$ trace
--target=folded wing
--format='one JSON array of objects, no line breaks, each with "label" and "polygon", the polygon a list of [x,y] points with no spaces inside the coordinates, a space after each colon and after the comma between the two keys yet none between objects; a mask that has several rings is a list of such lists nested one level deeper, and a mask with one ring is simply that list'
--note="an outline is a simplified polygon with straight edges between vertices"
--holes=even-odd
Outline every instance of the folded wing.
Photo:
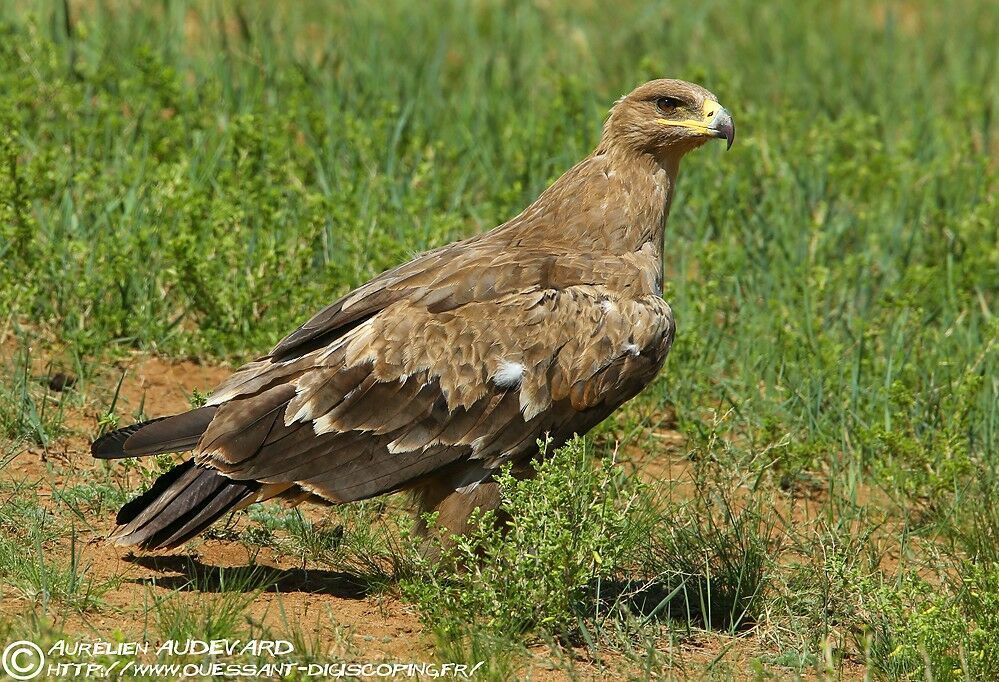
[{"label": "folded wing", "polygon": [[196,461],[237,480],[293,484],[332,501],[352,501],[405,487],[418,478],[460,460],[479,460],[487,470],[533,451],[545,433],[566,437],[586,430],[643,387],[658,369],[672,338],[672,321],[662,301],[613,303],[590,286],[515,294],[438,313],[408,301],[397,301],[330,344],[291,361],[263,360],[209,401],[219,409],[194,452]]}]

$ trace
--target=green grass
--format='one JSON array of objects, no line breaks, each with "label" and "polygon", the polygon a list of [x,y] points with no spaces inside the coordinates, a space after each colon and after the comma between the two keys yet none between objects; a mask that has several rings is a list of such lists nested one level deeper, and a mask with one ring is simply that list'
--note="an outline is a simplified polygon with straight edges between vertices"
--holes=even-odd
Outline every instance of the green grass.
[{"label": "green grass", "polygon": [[[86,385],[95,367],[134,348],[175,356],[238,361],[258,355],[329,299],[419,251],[491,227],[515,213],[596,143],[602,117],[614,99],[645,79],[666,75],[699,81],[733,112],[740,134],[731,152],[709,146],[686,159],[666,236],[667,297],[677,314],[678,338],[661,379],[594,436],[599,453],[621,437],[624,451],[687,462],[688,485],[653,485],[650,516],[630,517],[625,529],[663,530],[629,566],[660,581],[638,596],[675,594],[652,619],[583,621],[574,641],[617,650],[651,675],[676,663],[671,646],[707,631],[752,639],[763,668],[828,671],[853,662],[886,679],[987,679],[998,665],[981,652],[995,634],[999,400],[999,204],[996,197],[997,25],[995,8],[978,0],[887,2],[545,2],[217,3],[25,2],[0,7],[0,336],[14,336],[0,375],[0,437],[47,448],[65,434],[63,411],[85,391],[112,416],[114,388]],[[364,520],[382,511],[371,507],[318,530],[298,518],[260,519],[241,539],[335,564],[362,555],[366,574],[391,582],[413,566],[386,567],[384,557],[402,558]],[[38,346],[49,347],[83,380],[72,392],[47,390]],[[80,514],[114,505],[115,487],[94,481],[94,491],[65,491],[62,498]],[[503,651],[487,628],[440,650]],[[551,611],[563,634],[580,602],[574,597]],[[684,444],[666,447],[654,433],[675,423]],[[510,677],[517,665],[490,655],[492,676]]]},{"label": "green grass", "polygon": [[0,370],[4,380],[0,387],[0,437],[10,441],[24,440],[46,449],[52,441],[65,433],[63,425],[66,403],[72,401],[75,392],[73,388],[67,388],[63,391],[55,391],[50,388],[51,367],[42,375],[33,372],[31,347],[21,343],[11,358],[0,357]]},{"label": "green grass", "polygon": [[[156,630],[164,640],[184,641],[189,638],[199,638],[209,640],[244,635],[249,621],[245,611],[268,583],[268,572],[257,568],[248,567],[221,571],[216,575],[205,576],[195,572],[194,578],[180,590],[173,591],[165,596],[153,596],[149,611],[156,617]],[[196,599],[183,599],[186,591],[200,593]]]},{"label": "green grass", "polygon": [[[0,503],[0,567],[4,576],[0,586],[0,595],[12,593],[19,595],[43,613],[64,615],[68,612],[85,612],[97,609],[102,603],[101,596],[119,584],[116,579],[98,580],[89,575],[89,564],[83,557],[81,540],[75,525],[67,525],[62,517],[41,507],[29,485],[2,488]],[[66,553],[56,551],[57,543],[61,539],[69,545]]]}]

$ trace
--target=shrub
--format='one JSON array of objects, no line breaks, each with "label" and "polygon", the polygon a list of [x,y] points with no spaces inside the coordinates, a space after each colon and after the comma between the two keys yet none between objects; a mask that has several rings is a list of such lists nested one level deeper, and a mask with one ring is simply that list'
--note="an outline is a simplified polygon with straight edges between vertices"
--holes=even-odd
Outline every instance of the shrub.
[{"label": "shrub", "polygon": [[878,591],[870,625],[870,664],[878,673],[890,679],[983,680],[999,678],[999,565],[964,564],[954,589],[934,585],[910,574],[897,584]]},{"label": "shrub", "polygon": [[612,458],[604,458],[594,467],[584,439],[575,439],[537,464],[535,477],[518,481],[507,467],[498,477],[503,509],[509,518],[498,524],[495,512],[477,514],[470,534],[455,537],[453,546],[443,547],[440,561],[417,558],[415,574],[402,582],[403,594],[417,604],[423,620],[447,639],[461,636],[474,626],[509,635],[534,634],[571,637],[577,623],[600,610],[602,585],[620,575],[636,542],[636,526],[631,520],[639,493],[639,485],[625,476]]}]

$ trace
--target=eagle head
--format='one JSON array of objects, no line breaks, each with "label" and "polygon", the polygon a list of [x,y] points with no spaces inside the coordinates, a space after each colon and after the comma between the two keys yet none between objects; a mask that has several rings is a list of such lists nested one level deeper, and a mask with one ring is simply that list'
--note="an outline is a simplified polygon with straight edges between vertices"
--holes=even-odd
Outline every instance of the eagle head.
[{"label": "eagle head", "polygon": [[604,142],[614,145],[622,145],[633,151],[667,159],[676,158],[714,138],[725,139],[729,149],[734,141],[735,127],[730,113],[718,103],[716,96],[701,86],[680,80],[660,79],[645,83],[617,101],[611,110],[604,132]]}]

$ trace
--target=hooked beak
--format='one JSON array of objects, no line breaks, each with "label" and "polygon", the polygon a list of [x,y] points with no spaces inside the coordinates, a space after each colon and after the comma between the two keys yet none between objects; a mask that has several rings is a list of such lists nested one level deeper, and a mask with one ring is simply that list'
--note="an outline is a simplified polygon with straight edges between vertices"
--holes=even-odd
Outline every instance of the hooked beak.
[{"label": "hooked beak", "polygon": [[665,119],[659,119],[662,124],[689,128],[707,136],[726,140],[728,149],[730,149],[735,139],[735,127],[730,113],[718,103],[707,99],[703,106],[701,119],[686,119],[677,121]]},{"label": "hooked beak", "polygon": [[727,144],[726,149],[730,149],[735,139],[735,127],[730,113],[723,107],[718,107],[709,124],[708,129],[714,133],[715,137],[725,139]]}]

